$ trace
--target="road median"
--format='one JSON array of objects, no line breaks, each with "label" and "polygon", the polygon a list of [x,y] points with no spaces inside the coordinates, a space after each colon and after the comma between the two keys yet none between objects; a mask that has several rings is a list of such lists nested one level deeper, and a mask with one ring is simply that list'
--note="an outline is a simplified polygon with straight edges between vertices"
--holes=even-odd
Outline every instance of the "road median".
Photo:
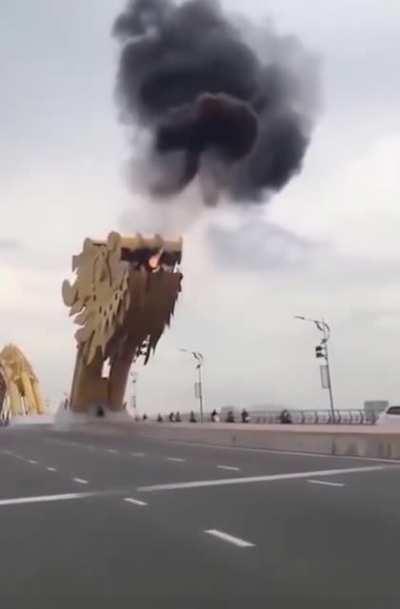
[{"label": "road median", "polygon": [[325,455],[364,457],[387,459],[400,459],[400,429],[397,433],[391,428],[386,428],[382,426],[303,426],[295,425],[285,426],[275,425],[203,424],[177,424],[135,423],[135,429],[142,435],[173,441],[180,441],[222,446],[310,453]]}]

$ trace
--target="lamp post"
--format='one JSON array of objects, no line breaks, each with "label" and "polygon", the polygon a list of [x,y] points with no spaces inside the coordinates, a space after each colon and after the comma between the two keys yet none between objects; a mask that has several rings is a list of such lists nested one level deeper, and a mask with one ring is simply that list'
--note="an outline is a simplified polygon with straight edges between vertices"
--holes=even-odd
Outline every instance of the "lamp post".
[{"label": "lamp post", "polygon": [[333,424],[335,421],[335,413],[334,402],[331,378],[328,345],[331,334],[330,326],[323,320],[319,320],[303,317],[305,316],[295,316],[295,319],[308,322],[313,323],[323,335],[321,346],[316,348],[316,356],[325,358],[326,364],[327,386],[329,394],[332,422]]},{"label": "lamp post", "polygon": [[181,352],[188,353],[195,359],[196,363],[196,367],[198,380],[196,384],[196,397],[198,397],[200,406],[200,422],[203,423],[204,421],[203,396],[203,386],[202,371],[202,367],[204,363],[204,358],[203,354],[197,351],[192,351],[185,349],[180,349]]},{"label": "lamp post", "polygon": [[132,409],[136,412],[137,401],[136,396],[136,385],[138,377],[138,374],[136,370],[132,369],[131,368],[130,374],[132,385]]}]

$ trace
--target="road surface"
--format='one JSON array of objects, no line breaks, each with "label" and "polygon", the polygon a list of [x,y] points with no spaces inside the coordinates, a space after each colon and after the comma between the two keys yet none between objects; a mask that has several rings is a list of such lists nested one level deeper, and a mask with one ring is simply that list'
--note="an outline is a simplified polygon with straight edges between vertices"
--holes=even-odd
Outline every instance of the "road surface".
[{"label": "road surface", "polygon": [[2,609],[70,609],[92,607],[98,609],[234,609],[238,608],[305,609],[394,609],[400,606],[399,556],[400,552],[400,465],[365,459],[312,456],[175,443],[143,437],[131,429],[114,428],[58,433],[45,426],[32,429],[0,429],[0,596]]}]

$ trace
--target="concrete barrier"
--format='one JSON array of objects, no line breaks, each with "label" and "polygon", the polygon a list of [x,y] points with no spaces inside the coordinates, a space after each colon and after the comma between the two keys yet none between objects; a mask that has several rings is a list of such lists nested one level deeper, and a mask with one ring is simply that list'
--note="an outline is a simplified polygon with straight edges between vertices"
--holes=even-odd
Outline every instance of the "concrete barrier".
[{"label": "concrete barrier", "polygon": [[135,430],[141,435],[179,442],[190,442],[211,445],[309,453],[327,455],[365,457],[387,459],[400,459],[400,427],[397,432],[391,428],[380,427],[329,426],[281,426],[277,425],[265,426],[258,425],[196,424],[177,424],[135,423]]}]

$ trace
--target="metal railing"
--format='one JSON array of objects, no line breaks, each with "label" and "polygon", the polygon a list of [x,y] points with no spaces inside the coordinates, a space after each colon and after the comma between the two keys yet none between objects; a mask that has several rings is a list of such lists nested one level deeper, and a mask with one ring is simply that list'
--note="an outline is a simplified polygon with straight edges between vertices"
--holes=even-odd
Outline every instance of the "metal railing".
[{"label": "metal railing", "polygon": [[[372,413],[367,416],[364,410],[360,409],[343,409],[334,411],[334,417],[331,410],[316,410],[312,409],[302,410],[296,410],[288,410],[292,424],[303,425],[319,425],[323,424],[350,425],[372,425],[376,423],[377,416]],[[281,411],[272,411],[261,415],[256,414],[253,417],[250,412],[251,422],[255,424],[281,424]]]},{"label": "metal railing", "polygon": [[[290,423],[298,425],[327,425],[331,424],[340,425],[375,425],[378,415],[375,413],[367,413],[361,409],[342,409],[334,411],[334,418],[332,411],[327,409],[306,409],[302,410],[294,409],[284,409],[289,415]],[[262,414],[248,410],[250,424],[265,424],[269,425],[282,423],[282,410],[268,411]],[[228,416],[226,412],[219,415],[219,422],[224,423],[229,422],[233,424],[238,423],[242,423],[241,411],[238,409],[234,409],[234,420],[228,420]],[[190,421],[190,415],[184,412],[181,416],[181,421],[186,423]],[[211,413],[204,413],[204,422],[212,422]],[[170,422],[167,414],[163,416],[163,422]],[[200,418],[196,412],[196,423],[200,423]]]}]

